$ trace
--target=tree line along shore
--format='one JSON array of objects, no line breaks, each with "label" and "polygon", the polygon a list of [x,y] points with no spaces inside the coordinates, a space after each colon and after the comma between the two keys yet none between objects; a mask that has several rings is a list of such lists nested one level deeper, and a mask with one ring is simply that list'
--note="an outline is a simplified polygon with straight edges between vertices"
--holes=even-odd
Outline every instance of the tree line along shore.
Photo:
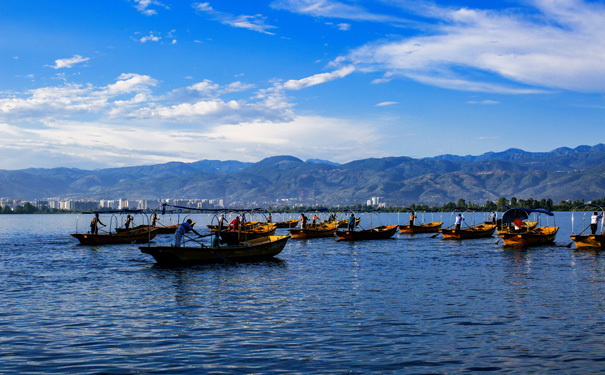
[{"label": "tree line along shore", "polygon": [[[468,210],[486,212],[498,211],[499,212],[505,211],[510,208],[522,208],[533,209],[540,208],[552,211],[571,211],[577,207],[583,206],[588,203],[601,207],[605,207],[605,197],[589,201],[581,200],[568,200],[555,204],[550,198],[537,200],[532,198],[526,199],[518,199],[513,196],[510,200],[501,196],[496,202],[488,201],[483,204],[468,202],[464,199],[460,199],[456,202],[449,202],[441,206],[429,206],[425,204],[417,204],[413,203],[405,206],[393,206],[376,208],[376,207],[359,204],[355,205],[334,207],[318,206],[272,207],[262,208],[268,212],[278,213],[321,212],[407,212],[413,211],[418,212],[441,212],[464,211]],[[67,214],[80,213],[83,211],[74,211],[52,208],[38,208],[27,201],[23,206],[18,206],[13,209],[9,206],[5,206],[0,210],[0,214]],[[100,213],[105,210],[97,209]]]}]

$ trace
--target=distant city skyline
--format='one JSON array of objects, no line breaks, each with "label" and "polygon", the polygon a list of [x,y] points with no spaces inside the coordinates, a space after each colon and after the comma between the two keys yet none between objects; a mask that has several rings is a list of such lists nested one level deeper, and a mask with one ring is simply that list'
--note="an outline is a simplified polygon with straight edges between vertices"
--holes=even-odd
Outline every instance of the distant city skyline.
[{"label": "distant city skyline", "polygon": [[604,143],[605,107],[605,3],[578,0],[480,1],[339,0],[199,1],[135,0],[45,1],[0,1],[0,69],[0,156],[3,161],[0,169],[72,167],[90,169],[167,163],[171,161],[228,160],[255,162],[274,155],[291,155],[303,160],[318,159],[341,163],[372,157],[405,156],[420,158],[446,154],[475,155],[514,148],[535,152]]}]

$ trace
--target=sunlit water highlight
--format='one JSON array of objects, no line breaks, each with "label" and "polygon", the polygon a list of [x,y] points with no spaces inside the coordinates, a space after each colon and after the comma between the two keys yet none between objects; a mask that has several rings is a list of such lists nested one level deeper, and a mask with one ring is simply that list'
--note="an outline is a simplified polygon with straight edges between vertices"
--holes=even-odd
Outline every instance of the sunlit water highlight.
[{"label": "sunlit water highlight", "polygon": [[[428,235],[396,235],[392,240],[345,243],[332,239],[292,240],[274,261],[232,265],[222,264],[185,267],[160,267],[136,245],[82,246],[68,234],[75,229],[76,215],[0,215],[0,374],[193,373],[337,373],[449,374],[454,373],[595,373],[605,370],[605,261],[602,253],[567,248],[571,226],[570,213],[556,213],[557,225],[561,226],[556,245],[521,250],[504,249],[496,237],[458,242],[433,239]],[[404,224],[404,215],[382,215],[382,223]],[[209,222],[208,216],[193,215],[199,229]],[[156,239],[160,243],[172,241],[171,235]]]}]

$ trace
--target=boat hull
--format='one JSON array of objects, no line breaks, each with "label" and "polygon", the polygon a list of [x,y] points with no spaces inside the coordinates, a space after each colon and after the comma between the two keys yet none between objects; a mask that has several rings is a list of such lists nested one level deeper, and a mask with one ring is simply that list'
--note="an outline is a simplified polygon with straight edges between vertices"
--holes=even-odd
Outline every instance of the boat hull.
[{"label": "boat hull", "polygon": [[304,229],[287,229],[293,239],[303,239],[316,238],[333,237],[335,232],[337,228],[337,223],[329,226],[324,226],[312,227],[310,226]]},{"label": "boat hull", "polygon": [[526,232],[517,233],[499,232],[499,235],[502,239],[505,246],[523,247],[544,245],[553,243],[559,228],[557,227],[539,227]]},{"label": "boat hull", "polygon": [[335,233],[339,240],[344,241],[373,240],[388,239],[392,237],[397,231],[398,227],[397,225],[386,225],[366,230],[356,231],[336,231]]},{"label": "boat hull", "polygon": [[158,264],[199,264],[210,263],[254,261],[272,258],[280,253],[284,248],[289,238],[288,236],[269,236],[244,242],[237,245],[230,246],[208,247],[184,247],[162,246],[140,246],[141,252],[153,256]]},{"label": "boat hull", "polygon": [[471,227],[458,230],[452,229],[440,229],[441,234],[442,234],[444,239],[462,240],[471,239],[491,237],[497,227],[493,224],[482,224],[480,225]]},{"label": "boat hull", "polygon": [[288,220],[290,221],[275,222],[276,228],[293,228],[297,226],[299,222],[299,220]]},{"label": "boat hull", "polygon": [[79,240],[80,244],[85,245],[99,245],[118,244],[141,243],[147,243],[155,237],[159,232],[155,229],[148,230],[146,229],[136,229],[128,231],[121,231],[117,233],[107,234],[72,233],[71,236]]},{"label": "boat hull", "polygon": [[605,234],[597,234],[593,235],[570,235],[571,239],[575,242],[576,248],[581,249],[598,249],[602,250],[605,249]]},{"label": "boat hull", "polygon": [[409,225],[400,225],[398,226],[400,233],[405,234],[409,234],[432,233],[436,233],[440,230],[443,223],[441,222],[432,222],[424,224],[411,226]]}]

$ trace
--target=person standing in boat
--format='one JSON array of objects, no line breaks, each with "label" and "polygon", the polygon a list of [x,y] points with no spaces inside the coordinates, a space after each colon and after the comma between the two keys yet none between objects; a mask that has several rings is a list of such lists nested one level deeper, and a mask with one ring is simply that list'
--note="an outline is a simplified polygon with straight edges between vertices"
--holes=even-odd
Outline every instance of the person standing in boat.
[{"label": "person standing in boat", "polygon": [[312,226],[315,228],[317,225],[317,221],[319,220],[317,215],[315,213],[312,220]]},{"label": "person standing in boat", "polygon": [[151,219],[151,225],[155,227],[158,220],[158,217],[156,213],[154,213]]},{"label": "person standing in boat", "polygon": [[95,213],[95,215],[92,220],[90,226],[91,228],[90,233],[93,234],[97,235],[98,233],[98,226],[99,224],[105,227],[105,223],[104,225],[100,220],[99,215],[99,213]]},{"label": "person standing in boat", "polygon": [[187,219],[186,221],[181,224],[180,224],[175,233],[175,247],[180,247],[181,243],[182,236],[191,231],[198,235],[199,236],[201,236],[193,227],[195,223],[190,219]]},{"label": "person standing in boat", "polygon": [[600,215],[596,212],[595,211],[591,217],[590,229],[591,228],[592,235],[595,235],[597,231],[598,227],[598,222],[602,215]]},{"label": "person standing in boat", "polygon": [[415,213],[413,211],[410,216],[410,227],[413,227],[414,225],[414,221],[416,217]]},{"label": "person standing in boat", "polygon": [[231,231],[238,231],[240,226],[240,216],[238,215],[230,224]]},{"label": "person standing in boat", "polygon": [[128,215],[127,216],[125,222],[125,228],[128,229],[130,228],[130,225],[133,219],[132,216]]},{"label": "person standing in boat", "polygon": [[455,220],[455,231],[459,231],[461,229],[461,225],[464,220],[464,219],[461,214],[458,214],[458,215]]},{"label": "person standing in boat", "polygon": [[348,220],[348,225],[347,230],[349,231],[353,231],[355,227],[355,225],[356,219],[353,213],[352,212]]},{"label": "person standing in boat", "polygon": [[305,213],[301,213],[300,219],[301,225],[301,229],[306,229],[306,225],[308,218],[303,214]]},{"label": "person standing in boat", "polygon": [[492,211],[488,217],[488,219],[491,223],[495,225],[496,223],[496,213]]}]

